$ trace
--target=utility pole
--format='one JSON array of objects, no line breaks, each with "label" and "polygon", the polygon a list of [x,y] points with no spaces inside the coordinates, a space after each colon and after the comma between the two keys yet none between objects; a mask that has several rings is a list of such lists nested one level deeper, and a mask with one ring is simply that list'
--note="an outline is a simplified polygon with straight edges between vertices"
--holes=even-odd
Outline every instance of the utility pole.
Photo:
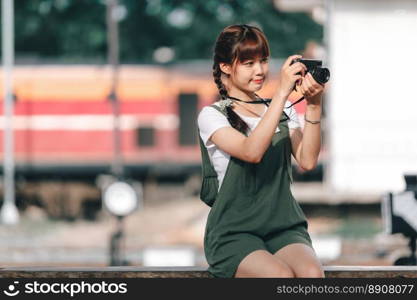
[{"label": "utility pole", "polygon": [[13,79],[12,75],[14,59],[14,17],[13,0],[2,0],[2,48],[3,70],[3,86],[4,124],[3,138],[4,142],[4,149],[3,153],[4,157],[3,161],[3,187],[4,191],[3,204],[0,213],[0,221],[4,224],[8,224],[10,225],[18,223],[19,219],[19,215],[15,203],[14,170],[14,160],[13,121],[13,93],[12,89],[13,83]]},{"label": "utility pole", "polygon": [[119,43],[118,24],[120,16],[118,14],[118,0],[107,0],[106,18],[107,24],[108,61],[111,67],[111,88],[109,98],[112,104],[113,118],[113,158],[111,170],[113,175],[119,179],[123,176],[123,164],[121,152],[120,120],[120,108],[117,91],[119,79]]},{"label": "utility pole", "polygon": [[[118,99],[119,68],[119,44],[118,23],[120,19],[118,0],[107,0],[106,5],[107,40],[108,48],[108,62],[111,67],[111,87],[109,97],[108,97],[112,104],[113,120],[113,158],[111,168],[111,172],[116,181],[120,181],[124,175],[121,146],[120,123],[120,105]],[[117,228],[110,238],[110,266],[124,265],[125,263],[122,253],[123,244],[125,236],[123,230],[123,216],[117,216]]]}]

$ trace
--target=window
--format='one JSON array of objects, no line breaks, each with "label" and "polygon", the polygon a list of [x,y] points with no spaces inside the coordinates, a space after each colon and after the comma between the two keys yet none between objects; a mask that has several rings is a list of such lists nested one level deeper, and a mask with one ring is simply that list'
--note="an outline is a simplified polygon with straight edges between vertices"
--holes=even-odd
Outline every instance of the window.
[{"label": "window", "polygon": [[155,129],[152,127],[139,127],[137,131],[138,137],[137,141],[139,146],[154,146],[155,144]]},{"label": "window", "polygon": [[178,103],[179,125],[179,145],[185,146],[190,145],[197,145],[197,110],[198,98],[197,94],[180,94],[178,98]]}]

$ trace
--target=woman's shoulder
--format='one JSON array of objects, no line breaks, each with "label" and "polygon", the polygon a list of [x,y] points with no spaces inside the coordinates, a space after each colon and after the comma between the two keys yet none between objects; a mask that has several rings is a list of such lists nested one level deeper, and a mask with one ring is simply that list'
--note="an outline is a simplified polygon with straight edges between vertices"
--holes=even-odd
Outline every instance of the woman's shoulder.
[{"label": "woman's shoulder", "polygon": [[220,108],[220,103],[219,105],[218,101],[208,105],[204,106],[200,111],[198,115],[198,122],[200,125],[213,123],[219,123],[224,124],[225,122],[229,123],[226,117],[219,110],[212,106],[214,105]]},{"label": "woman's shoulder", "polygon": [[215,108],[210,105],[219,105],[215,103],[203,107],[200,112],[197,119],[197,123],[200,135],[205,145],[209,148],[215,145],[209,141],[209,139],[215,131],[221,128],[231,126],[229,122],[225,116],[219,111]]},{"label": "woman's shoulder", "polygon": [[215,106],[220,107],[220,101],[216,101],[211,104],[206,106],[206,107],[210,109],[216,109],[212,106]]},{"label": "woman's shoulder", "polygon": [[217,101],[213,103],[202,107],[202,109],[200,111],[199,115],[205,115],[209,114],[210,115],[214,114],[217,115],[221,115],[221,114],[217,108],[215,107],[220,108],[220,104],[219,101]]}]

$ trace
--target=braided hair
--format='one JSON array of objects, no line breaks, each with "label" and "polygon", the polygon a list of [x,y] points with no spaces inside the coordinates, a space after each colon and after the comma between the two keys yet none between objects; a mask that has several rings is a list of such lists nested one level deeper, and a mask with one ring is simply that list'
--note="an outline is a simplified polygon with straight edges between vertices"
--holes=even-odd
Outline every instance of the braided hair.
[{"label": "braided hair", "polygon": [[[233,67],[237,62],[241,62],[256,57],[260,57],[264,58],[269,56],[270,52],[268,42],[261,30],[256,27],[248,25],[232,25],[227,27],[221,32],[216,41],[214,49],[213,78],[219,92],[220,98],[223,100],[229,97],[228,92],[221,78],[222,75],[229,76],[221,71],[220,67],[220,63],[225,63],[231,65]],[[248,131],[248,126],[234,111],[231,106],[227,106],[226,109],[227,117],[232,127],[244,134]]]}]

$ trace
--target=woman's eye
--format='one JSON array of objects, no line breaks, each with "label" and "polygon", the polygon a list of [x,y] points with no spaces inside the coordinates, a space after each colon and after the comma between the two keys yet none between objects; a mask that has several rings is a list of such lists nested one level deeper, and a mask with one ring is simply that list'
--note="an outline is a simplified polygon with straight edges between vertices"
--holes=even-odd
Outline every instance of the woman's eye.
[{"label": "woman's eye", "polygon": [[263,60],[262,58],[262,62],[268,62],[268,58],[264,58]]},{"label": "woman's eye", "polygon": [[251,60],[250,62],[246,62],[245,65],[252,65],[253,63]]}]

